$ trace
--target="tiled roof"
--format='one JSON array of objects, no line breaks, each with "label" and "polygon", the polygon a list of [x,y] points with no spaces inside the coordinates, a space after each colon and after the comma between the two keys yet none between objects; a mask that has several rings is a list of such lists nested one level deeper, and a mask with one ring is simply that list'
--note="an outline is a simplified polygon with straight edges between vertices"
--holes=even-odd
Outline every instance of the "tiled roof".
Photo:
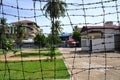
[{"label": "tiled roof", "polygon": [[64,34],[60,34],[57,36],[62,37],[69,37],[71,35],[68,33],[62,33]]},{"label": "tiled roof", "polygon": [[120,29],[120,26],[83,26],[82,30],[81,28],[81,32],[82,32],[92,29]]},{"label": "tiled roof", "polygon": [[19,22],[22,23],[26,24],[29,23],[33,23],[37,26],[35,27],[39,27],[35,22],[28,20],[20,20],[22,21],[13,22],[10,24],[15,24],[15,25],[19,23]]},{"label": "tiled roof", "polygon": [[35,23],[35,22],[28,20],[21,20],[23,21],[12,22],[12,24],[17,24],[18,22],[25,23]]}]

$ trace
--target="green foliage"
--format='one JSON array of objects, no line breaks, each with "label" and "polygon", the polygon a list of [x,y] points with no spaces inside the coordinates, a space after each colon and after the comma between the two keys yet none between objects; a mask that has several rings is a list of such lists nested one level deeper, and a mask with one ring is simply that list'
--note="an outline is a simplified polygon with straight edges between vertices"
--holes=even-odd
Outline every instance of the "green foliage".
[{"label": "green foliage", "polygon": [[80,41],[80,31],[79,30],[75,30],[73,33],[73,34],[72,38],[76,41]]},{"label": "green foliage", "polygon": [[50,53],[49,55],[51,59],[51,62],[55,56],[55,45],[50,45]]},{"label": "green foliage", "polygon": [[17,38],[20,39],[24,39],[26,34],[25,33],[25,24],[23,23],[18,23],[17,26]]},{"label": "green foliage", "polygon": [[[52,32],[52,36],[50,36],[51,40],[50,41],[51,41],[51,44],[54,44],[57,43],[55,41],[56,36],[55,36],[55,31],[57,31],[56,33],[58,33],[58,31],[57,28],[55,28],[56,26],[55,26],[55,19],[59,18],[61,16],[64,17],[64,14],[65,14],[65,9],[67,7],[66,3],[60,0],[48,0],[48,1],[43,8],[45,10],[45,14],[47,18],[49,16],[51,20],[51,24],[52,24],[51,29],[53,29],[51,31]],[[57,39],[56,39],[57,40]],[[51,40],[52,40],[52,41]]]},{"label": "green foliage", "polygon": [[51,61],[55,55],[55,44],[59,43],[60,41],[61,43],[61,39],[56,35],[61,31],[62,28],[60,26],[60,22],[58,21],[55,22],[55,19],[59,18],[60,16],[64,17],[65,13],[65,8],[67,7],[66,3],[60,0],[48,0],[48,1],[43,8],[45,10],[45,14],[47,18],[49,14],[49,18],[50,16],[52,26],[51,27],[52,31],[51,29],[52,34],[49,35],[47,39],[48,44],[49,44],[50,49],[50,53]]},{"label": "green foliage", "polygon": [[54,56],[55,56],[55,48],[56,48],[54,44],[52,42],[53,40],[56,45],[57,43],[61,42],[61,40],[57,35],[53,35],[49,34],[47,38],[47,40],[48,46],[50,50],[49,55],[51,57],[51,61],[52,61]]},{"label": "green foliage", "polygon": [[22,45],[22,40],[26,37],[25,30],[25,26],[27,26],[23,23],[19,23],[15,26],[17,26],[17,30],[16,39],[16,43],[20,48]]},{"label": "green foliage", "polygon": [[14,44],[12,40],[10,38],[6,37],[6,33],[8,25],[7,26],[6,19],[5,18],[1,18],[0,29],[0,42],[1,42],[0,46],[2,49],[9,50],[10,49],[11,50]]},{"label": "green foliage", "polygon": [[14,42],[9,38],[8,38],[4,35],[1,36],[2,40],[2,48],[6,50],[11,50],[14,45]]},{"label": "green foliage", "polygon": [[5,18],[1,18],[0,21],[1,19],[0,28],[0,33],[3,34],[5,33],[7,26],[6,20],[7,21]]},{"label": "green foliage", "polygon": [[60,25],[60,21],[55,21],[55,25],[54,23],[55,27],[55,31],[54,31],[57,36],[60,32],[61,34],[63,29]]},{"label": "green foliage", "polygon": [[55,44],[62,42],[61,41],[61,39],[56,35],[49,34],[47,38],[47,40],[48,44],[52,45],[52,44],[53,39]]},{"label": "green foliage", "polygon": [[65,12],[65,8],[67,7],[66,3],[60,0],[48,0],[47,4],[44,4],[46,5],[42,8],[45,10],[45,15],[48,16],[49,14],[50,18],[60,18],[58,17],[63,16],[64,18],[65,14],[64,16]]},{"label": "green foliage", "polygon": [[8,21],[4,18],[0,18],[1,22],[0,24],[5,25],[6,25],[6,21]]},{"label": "green foliage", "polygon": [[34,39],[34,44],[38,46],[44,47],[46,44],[46,38],[44,34],[37,34],[35,38]]}]

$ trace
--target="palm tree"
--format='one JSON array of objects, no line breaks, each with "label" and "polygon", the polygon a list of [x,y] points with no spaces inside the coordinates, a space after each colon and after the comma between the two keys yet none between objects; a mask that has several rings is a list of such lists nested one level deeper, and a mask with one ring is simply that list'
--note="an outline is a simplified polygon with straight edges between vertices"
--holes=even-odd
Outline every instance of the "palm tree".
[{"label": "palm tree", "polygon": [[[45,14],[47,18],[49,16],[51,20],[52,25],[51,30],[52,28],[52,34],[54,37],[54,30],[56,26],[54,25],[55,23],[55,19],[59,18],[60,16],[64,17],[65,15],[65,8],[67,7],[66,3],[60,0],[50,0],[46,3],[48,4],[44,4],[46,5],[42,8],[45,10]],[[53,41],[52,43],[54,43],[54,38]]]},{"label": "palm tree", "polygon": [[62,32],[63,29],[60,25],[60,21],[55,21],[55,31],[54,31],[56,35],[57,35]]},{"label": "palm tree", "polygon": [[7,26],[6,19],[5,18],[1,18],[0,21],[1,19],[0,28],[0,33],[3,34],[5,33]]},{"label": "palm tree", "polygon": [[17,38],[16,42],[19,47],[21,47],[22,43],[22,41],[25,37],[26,33],[25,35],[25,24],[23,23],[18,23],[17,26]]},{"label": "palm tree", "polygon": [[[53,30],[51,31],[52,32],[52,36],[51,37],[52,37],[52,43],[50,47],[51,48],[50,51],[51,51],[51,53],[53,53],[51,54],[52,55],[52,57],[54,56],[52,54],[55,54],[55,47],[54,47],[54,44],[55,44],[54,34],[56,33],[54,31],[55,31],[55,28],[56,26],[54,24],[55,24],[55,19],[58,19],[61,15],[63,17],[65,16],[65,8],[67,7],[66,3],[60,0],[48,0],[47,4],[45,4],[45,6],[43,8],[45,10],[45,14],[47,18],[49,16],[50,18],[52,26],[51,29]],[[55,56],[55,55],[54,55]]]},{"label": "palm tree", "polygon": [[7,36],[5,34],[7,26],[6,19],[4,18],[0,18],[1,21],[0,26],[0,40],[1,44],[0,42],[0,48],[2,48],[2,36]]},{"label": "palm tree", "polygon": [[51,18],[56,18],[54,19],[61,17],[59,16],[63,16],[64,18],[65,14],[65,8],[67,7],[66,3],[60,0],[49,0],[47,4],[44,4],[46,5],[42,8],[45,10],[45,14],[47,18],[49,16]]}]

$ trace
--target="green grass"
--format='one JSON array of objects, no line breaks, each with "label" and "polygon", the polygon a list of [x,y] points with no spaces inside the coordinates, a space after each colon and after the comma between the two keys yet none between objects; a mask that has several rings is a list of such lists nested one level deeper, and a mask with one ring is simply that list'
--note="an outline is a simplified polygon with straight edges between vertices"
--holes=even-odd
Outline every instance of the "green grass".
[{"label": "green grass", "polygon": [[[36,52],[32,52],[30,53],[25,53],[21,54],[23,55],[19,54],[12,57],[22,57],[20,56],[25,57],[31,57],[44,56],[49,56],[51,54],[48,52],[42,52],[40,53]],[[60,56],[62,54],[60,52],[56,52],[55,54],[56,56]]]},{"label": "green grass", "polygon": [[[70,76],[64,63],[63,60],[57,60],[50,62],[51,61],[42,60],[44,61],[39,62],[41,61],[32,61],[16,62],[8,62],[6,66],[4,62],[0,62],[0,80],[4,80],[15,79],[13,80],[22,79],[20,80],[24,79],[24,77],[25,75],[25,79],[30,80],[41,80],[41,79],[43,75],[44,80],[49,80],[54,79],[54,77],[57,79],[69,79]],[[23,63],[23,67],[22,69],[22,65]],[[24,73],[24,76],[23,75]]]},{"label": "green grass", "polygon": [[[40,48],[41,51],[48,51],[50,49],[48,48]],[[36,49],[32,51],[40,50],[39,49],[39,48]],[[55,48],[55,50],[58,50],[58,48]]]},{"label": "green grass", "polygon": [[4,54],[3,53],[3,52],[0,48],[0,55]]},{"label": "green grass", "polygon": [[[3,55],[4,54],[2,49],[0,49],[0,55]],[[11,50],[7,51],[5,51],[5,53],[14,52]],[[16,50],[16,52],[21,50],[19,49],[14,49],[15,52]]]},{"label": "green grass", "polygon": [[[40,48],[40,51],[49,51],[49,48]],[[39,47],[38,49],[34,49],[33,51],[39,51]]]}]

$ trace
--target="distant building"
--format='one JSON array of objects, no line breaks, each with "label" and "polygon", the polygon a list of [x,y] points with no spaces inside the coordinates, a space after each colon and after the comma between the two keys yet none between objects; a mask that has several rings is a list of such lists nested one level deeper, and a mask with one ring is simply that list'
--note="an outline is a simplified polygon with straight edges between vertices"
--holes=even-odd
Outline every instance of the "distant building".
[{"label": "distant building", "polygon": [[62,40],[62,43],[58,44],[59,47],[66,47],[66,42],[71,36],[71,34],[69,33],[62,33],[57,36]]},{"label": "distant building", "polygon": [[84,26],[81,31],[81,47],[83,51],[90,51],[94,52],[107,51],[116,51],[120,50],[120,26],[116,26],[112,24],[114,23],[111,22],[108,22],[107,24],[106,22],[104,26]]},{"label": "distant building", "polygon": [[116,26],[112,24],[114,23],[112,21],[108,21],[104,23],[104,26]]},{"label": "distant building", "polygon": [[61,33],[63,34],[59,34],[58,37],[60,37],[62,41],[64,41],[68,40],[71,35],[70,33]]},{"label": "distant building", "polygon": [[40,34],[41,32],[40,28],[35,22],[27,20],[21,20],[23,21],[16,22],[12,22],[10,27],[9,28],[9,32],[10,34],[14,34],[18,32],[16,31],[17,29],[17,25],[20,23],[26,24],[22,27],[26,27],[25,28],[26,39],[30,39],[29,38],[31,39],[35,37],[35,34]]},{"label": "distant building", "polygon": [[42,32],[42,31],[38,25],[36,25],[38,24],[34,22],[29,20],[21,20],[23,21],[13,22],[12,22],[8,28],[9,34],[11,35],[12,34],[16,34],[17,32],[17,26],[19,23],[23,23],[24,25],[25,26],[21,26],[25,28],[25,35],[26,35],[24,39],[23,40],[23,44],[24,42],[23,47],[29,47],[34,46],[33,42],[35,42],[33,40],[36,35],[37,34],[41,34]]}]

